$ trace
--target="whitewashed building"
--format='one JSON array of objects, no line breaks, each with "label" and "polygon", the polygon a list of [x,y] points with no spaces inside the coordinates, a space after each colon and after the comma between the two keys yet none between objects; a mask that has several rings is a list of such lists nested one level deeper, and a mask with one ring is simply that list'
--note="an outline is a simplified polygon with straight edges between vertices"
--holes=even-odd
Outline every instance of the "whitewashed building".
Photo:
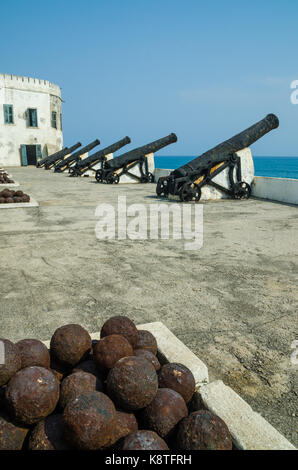
[{"label": "whitewashed building", "polygon": [[35,165],[38,160],[61,149],[63,145],[62,118],[62,107],[61,90],[59,86],[48,81],[25,77],[5,74],[0,74],[0,167],[27,165]]}]

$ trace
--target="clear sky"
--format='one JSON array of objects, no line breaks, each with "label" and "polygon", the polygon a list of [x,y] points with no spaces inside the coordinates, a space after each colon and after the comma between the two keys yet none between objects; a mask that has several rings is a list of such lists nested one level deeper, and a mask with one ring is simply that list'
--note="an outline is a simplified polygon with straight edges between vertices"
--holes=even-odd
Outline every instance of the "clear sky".
[{"label": "clear sky", "polygon": [[153,0],[16,0],[7,2],[1,1],[0,11],[1,19],[0,72],[46,79],[62,86],[64,122],[64,143],[69,146],[80,139],[84,144],[98,137],[104,147],[129,134],[133,143],[126,149],[141,145],[173,132],[178,135],[178,142],[160,151],[160,155],[197,155],[247,127],[271,112],[276,113],[280,119],[280,128],[267,135],[253,146],[254,155],[298,155],[298,106],[291,103],[291,82],[298,79],[298,0],[293,0]]}]

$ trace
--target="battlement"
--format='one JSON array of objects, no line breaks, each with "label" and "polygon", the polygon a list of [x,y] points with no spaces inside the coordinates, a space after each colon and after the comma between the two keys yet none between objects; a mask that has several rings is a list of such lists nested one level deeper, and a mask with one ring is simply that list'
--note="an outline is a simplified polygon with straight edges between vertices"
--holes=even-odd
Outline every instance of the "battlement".
[{"label": "battlement", "polygon": [[20,76],[9,74],[4,74],[0,73],[0,88],[8,88],[21,90],[26,91],[31,91],[47,93],[55,95],[61,97],[61,88],[57,85],[48,81],[35,78]]}]

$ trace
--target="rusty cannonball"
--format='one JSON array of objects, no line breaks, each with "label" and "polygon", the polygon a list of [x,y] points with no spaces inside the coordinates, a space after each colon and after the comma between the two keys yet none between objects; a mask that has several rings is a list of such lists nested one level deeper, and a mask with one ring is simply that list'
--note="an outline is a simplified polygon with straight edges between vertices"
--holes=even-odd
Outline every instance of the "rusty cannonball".
[{"label": "rusty cannonball", "polygon": [[185,366],[179,363],[169,363],[164,365],[163,365],[159,373],[158,378],[160,388],[169,388],[174,390],[180,394],[184,399],[186,403],[189,403],[195,391],[195,380],[193,375],[191,371]]},{"label": "rusty cannonball", "polygon": [[91,338],[88,332],[81,326],[77,324],[68,324],[57,329],[51,339],[50,346],[51,353],[54,357],[57,360],[63,364],[73,367],[85,358],[91,350],[92,344]]},{"label": "rusty cannonball", "polygon": [[116,363],[120,359],[124,357],[133,355],[133,350],[131,345],[126,338],[120,335],[116,334],[112,334],[101,339],[95,346],[93,352],[93,357],[96,364],[100,369],[111,369]]},{"label": "rusty cannonball", "polygon": [[16,346],[18,349],[21,360],[21,367],[23,368],[33,366],[38,366],[46,368],[50,368],[50,356],[49,352],[47,348],[41,341],[34,339],[24,339],[16,343]]},{"label": "rusty cannonball", "polygon": [[22,202],[27,202],[25,203],[30,202],[30,196],[26,194],[23,194],[25,195],[21,198],[22,200]]},{"label": "rusty cannonball", "polygon": [[109,394],[118,407],[126,411],[134,411],[146,407],[154,398],[157,392],[158,386],[158,381],[156,372],[152,364],[147,360],[141,357],[129,356],[119,360],[109,372],[107,379],[107,389]]},{"label": "rusty cannonball", "polygon": [[73,369],[71,373],[74,373],[78,371],[81,371],[89,373],[100,379],[104,378],[103,377],[102,373],[98,368],[94,361],[90,359],[85,361],[78,363],[74,369]]},{"label": "rusty cannonball", "polygon": [[132,433],[125,438],[122,446],[122,450],[130,450],[128,451],[137,450],[169,450],[169,449],[166,443],[158,434],[153,431],[145,430],[141,430]]},{"label": "rusty cannonball", "polygon": [[13,198],[14,203],[19,203],[24,201],[21,200],[23,199],[15,196]]},{"label": "rusty cannonball", "polygon": [[[0,355],[1,353],[0,360],[0,386],[5,385],[11,378],[21,367],[21,361],[19,353],[17,348],[15,344],[8,340],[0,338]],[[4,358],[1,357],[4,352]]]},{"label": "rusty cannonball", "polygon": [[23,197],[24,195],[23,191],[19,190],[15,191],[15,196],[19,197]]},{"label": "rusty cannonball", "polygon": [[7,199],[6,197],[6,203],[14,203],[14,199],[12,197],[8,197]]},{"label": "rusty cannonball", "polygon": [[64,409],[68,402],[76,398],[80,395],[87,392],[96,391],[103,391],[103,384],[98,378],[93,375],[83,371],[78,371],[70,375],[63,379],[60,390],[60,395],[59,404]]},{"label": "rusty cannonball", "polygon": [[104,446],[106,447],[115,446],[117,443],[117,448],[118,448],[123,439],[129,434],[138,430],[138,424],[136,418],[134,414],[120,411],[116,411],[116,423],[114,432],[113,436],[109,442]]},{"label": "rusty cannonball", "polygon": [[150,362],[154,367],[156,371],[160,370],[161,366],[157,358],[150,350],[144,349],[137,349],[135,350],[134,351],[134,355],[138,357],[142,357]]},{"label": "rusty cannonball", "polygon": [[5,189],[1,192],[1,196],[5,198],[7,198],[11,197],[12,194],[10,190],[9,189]]},{"label": "rusty cannonball", "polygon": [[188,410],[185,402],[181,395],[175,391],[168,388],[159,388],[155,398],[145,409],[140,412],[140,422],[145,429],[149,429],[158,433],[158,435],[164,438],[170,437],[179,422],[188,415]]},{"label": "rusty cannonball", "polygon": [[5,198],[4,197],[0,197],[0,204],[6,203],[5,202]]},{"label": "rusty cannonball", "polygon": [[127,339],[133,348],[137,345],[138,339],[138,331],[135,325],[128,317],[122,316],[114,316],[107,320],[104,324],[101,330],[101,338],[108,336],[113,334],[120,335]]},{"label": "rusty cannonball", "polygon": [[28,447],[29,450],[69,450],[70,448],[64,439],[62,433],[62,414],[54,414],[47,417],[43,420],[36,424],[31,433],[29,438]]},{"label": "rusty cannonball", "polygon": [[180,449],[187,450],[232,450],[232,441],[231,436],[227,427],[223,420],[209,411],[205,410],[200,410],[190,414],[189,416],[182,420],[179,426],[177,436],[177,443]]},{"label": "rusty cannonball", "polygon": [[151,332],[150,332],[146,330],[140,330],[138,331],[139,335],[138,342],[135,348],[136,349],[145,349],[151,351],[155,356],[157,353],[157,343],[156,339]]},{"label": "rusty cannonball", "polygon": [[11,414],[16,421],[26,425],[31,425],[43,419],[54,411],[59,399],[59,383],[56,377],[50,370],[37,366],[33,366],[22,369],[15,374],[9,382],[6,389],[6,398]]},{"label": "rusty cannonball", "polygon": [[64,410],[63,417],[63,436],[71,445],[78,449],[85,450],[97,450],[102,448],[113,438],[116,422],[116,412],[114,404],[107,395],[97,391],[93,391],[81,395],[67,404]]},{"label": "rusty cannonball", "polygon": [[28,429],[17,425],[17,424],[13,423],[11,419],[7,415],[0,411],[0,450],[21,450],[23,446],[24,441],[28,432]]}]

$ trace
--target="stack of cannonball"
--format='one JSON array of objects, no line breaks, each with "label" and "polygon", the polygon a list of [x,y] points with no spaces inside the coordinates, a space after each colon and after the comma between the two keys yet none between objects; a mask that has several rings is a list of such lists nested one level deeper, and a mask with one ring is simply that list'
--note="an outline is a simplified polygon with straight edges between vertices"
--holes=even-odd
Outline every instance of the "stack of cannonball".
[{"label": "stack of cannonball", "polygon": [[14,191],[10,189],[3,189],[0,193],[0,204],[3,203],[19,203],[30,202],[30,196],[26,194],[19,190],[18,191]]},{"label": "stack of cannonball", "polygon": [[70,324],[57,328],[50,341],[50,350],[41,342],[34,339],[24,339],[15,344],[6,339],[0,339],[4,348],[5,361],[0,367],[0,449],[57,450],[67,449],[94,450],[186,450],[215,449],[232,450],[232,439],[226,424],[217,416],[206,410],[191,412],[190,403],[195,391],[195,382],[192,372],[182,364],[172,363],[161,365],[157,357],[157,341],[149,331],[138,330],[133,322],[125,316],[115,316],[106,321],[102,327],[99,341],[92,341],[88,332],[80,325]]},{"label": "stack of cannonball", "polygon": [[6,171],[4,170],[0,170],[0,184],[6,184],[13,183],[15,182],[11,179],[9,177]]}]

